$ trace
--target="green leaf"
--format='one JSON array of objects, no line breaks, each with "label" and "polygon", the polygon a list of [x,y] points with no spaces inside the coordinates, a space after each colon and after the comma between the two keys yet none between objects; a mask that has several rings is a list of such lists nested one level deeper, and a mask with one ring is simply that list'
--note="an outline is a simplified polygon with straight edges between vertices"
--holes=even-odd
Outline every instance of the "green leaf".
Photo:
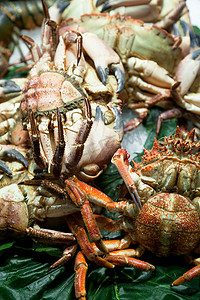
[{"label": "green leaf", "polygon": [[193,26],[194,32],[199,35],[200,35],[200,30],[197,26]]},{"label": "green leaf", "polygon": [[20,78],[24,78],[27,77],[28,73],[29,70],[20,71],[21,68],[24,67],[24,64],[20,65],[19,67],[19,65],[11,67],[8,72],[4,77],[4,79]]},{"label": "green leaf", "polygon": [[11,248],[14,244],[14,242],[9,242],[11,243],[8,243],[0,245],[0,251],[3,250]]}]

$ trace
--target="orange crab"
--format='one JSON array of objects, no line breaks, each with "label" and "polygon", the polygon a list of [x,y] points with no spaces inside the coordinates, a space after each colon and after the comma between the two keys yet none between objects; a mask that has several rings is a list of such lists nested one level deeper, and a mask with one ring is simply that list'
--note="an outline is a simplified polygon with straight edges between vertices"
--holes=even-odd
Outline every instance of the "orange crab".
[{"label": "orange crab", "polygon": [[[145,150],[145,154],[142,158],[142,163],[138,164],[133,161],[134,169],[129,165],[128,160],[129,156],[125,150],[119,149],[112,159],[113,164],[116,166],[120,173],[132,198],[136,204],[137,212],[132,214],[133,224],[128,218],[128,225],[132,227],[133,240],[138,242],[141,246],[160,256],[179,255],[187,255],[193,252],[199,254],[200,229],[199,208],[199,176],[200,162],[199,157],[200,143],[195,133],[194,128],[188,135],[177,127],[175,136],[165,137],[164,142],[155,140],[153,148],[151,151]],[[192,279],[200,274],[200,267],[197,259],[194,261],[197,265],[172,283],[173,286],[181,284]]]}]

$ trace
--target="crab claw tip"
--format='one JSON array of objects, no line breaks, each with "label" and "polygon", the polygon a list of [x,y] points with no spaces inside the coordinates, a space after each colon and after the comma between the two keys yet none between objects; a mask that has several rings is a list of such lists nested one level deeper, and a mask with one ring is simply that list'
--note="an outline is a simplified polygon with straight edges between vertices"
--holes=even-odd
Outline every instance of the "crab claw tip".
[{"label": "crab claw tip", "polygon": [[7,175],[11,176],[12,174],[11,170],[9,168],[5,163],[4,161],[0,160],[0,170],[1,170],[7,174]]},{"label": "crab claw tip", "polygon": [[98,106],[97,105],[96,110],[94,122],[96,121],[97,122],[102,121],[104,124],[104,118],[103,113],[100,107]]},{"label": "crab claw tip", "polygon": [[21,162],[26,169],[28,168],[28,162],[26,158],[18,151],[14,149],[8,149],[3,152],[3,157],[10,157],[17,160],[17,161]]},{"label": "crab claw tip", "polygon": [[97,7],[105,2],[103,1],[105,0],[97,0],[96,3],[96,7]]},{"label": "crab claw tip", "polygon": [[107,66],[104,70],[101,66],[98,66],[97,69],[97,71],[100,77],[103,84],[105,85],[107,81],[109,71]]},{"label": "crab claw tip", "polygon": [[59,11],[60,14],[62,14],[65,9],[69,6],[70,2],[71,1],[66,1],[60,0],[56,2],[56,6]]},{"label": "crab claw tip", "polygon": [[122,115],[118,109],[116,108],[118,107],[113,106],[112,108],[114,109],[116,117],[114,124],[113,129],[119,133],[120,137],[121,141],[122,140],[124,133],[124,125]]},{"label": "crab claw tip", "polygon": [[199,57],[200,55],[200,49],[196,49],[198,50],[192,52],[191,54],[191,58],[194,60],[197,60],[195,59],[199,58],[197,59],[200,60],[200,58],[197,57]]},{"label": "crab claw tip", "polygon": [[106,1],[101,10],[101,13],[105,12],[107,10],[111,9],[112,6],[110,5],[108,1]]},{"label": "crab claw tip", "polygon": [[3,92],[3,94],[7,95],[5,94],[20,92],[21,90],[21,89],[14,81],[8,80],[2,80],[4,79],[0,80],[0,88],[2,88]]},{"label": "crab claw tip", "polygon": [[112,68],[113,71],[118,83],[118,86],[117,93],[121,92],[123,90],[125,83],[125,72],[121,69],[120,68],[115,66],[115,67]]}]

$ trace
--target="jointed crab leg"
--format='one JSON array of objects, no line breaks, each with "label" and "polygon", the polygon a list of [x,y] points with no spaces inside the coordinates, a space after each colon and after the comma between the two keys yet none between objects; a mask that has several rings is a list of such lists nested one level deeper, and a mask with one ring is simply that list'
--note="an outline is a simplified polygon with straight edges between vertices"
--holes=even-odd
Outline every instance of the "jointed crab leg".
[{"label": "jointed crab leg", "polygon": [[126,201],[115,202],[110,198],[102,192],[81,181],[75,176],[73,176],[71,181],[73,180],[80,189],[86,192],[87,196],[91,202],[105,208],[109,211],[114,213],[118,212],[123,213],[127,216],[132,216],[133,211],[135,207],[135,204],[131,203],[129,203]]},{"label": "jointed crab leg", "polygon": [[93,123],[91,119],[92,116],[90,103],[88,99],[86,98],[84,99],[85,107],[85,114],[86,120],[84,120],[82,125],[80,128],[75,141],[73,145],[71,146],[71,150],[67,158],[68,162],[66,165],[68,169],[72,168],[77,165],[80,160],[81,159],[84,148],[84,144],[86,141],[90,132],[91,128]]},{"label": "jointed crab leg", "polygon": [[27,45],[30,49],[32,56],[33,59],[36,64],[39,60],[41,56],[41,52],[39,47],[34,41],[34,40],[27,36],[24,35],[20,37],[22,38],[22,39]]},{"label": "jointed crab leg", "polygon": [[30,140],[31,138],[31,142],[33,157],[36,163],[39,167],[47,169],[46,168],[46,163],[40,153],[40,149],[39,138],[37,131],[36,125],[35,122],[34,114],[32,110],[30,108],[29,113],[29,114],[31,129],[31,135]]},{"label": "jointed crab leg", "polygon": [[62,232],[51,230],[40,228],[42,229],[36,229],[31,227],[25,228],[20,226],[14,225],[8,225],[8,228],[15,231],[20,232],[22,232],[35,239],[39,241],[46,241],[58,243],[64,244],[68,243],[75,242],[75,237],[72,235],[74,234]]},{"label": "jointed crab leg", "polygon": [[[102,258],[98,256],[97,252],[94,249],[91,243],[90,243],[85,230],[83,226],[83,224],[81,224],[81,217],[79,213],[75,213],[77,214],[70,215],[66,217],[66,220],[68,225],[70,229],[76,237],[77,240],[79,244],[84,255],[90,260],[94,262],[101,267],[112,268],[114,267],[114,265],[106,261]],[[103,250],[100,249],[101,253],[105,253],[106,249],[108,254],[108,252],[106,246],[105,245]],[[99,245],[96,246],[99,248]]]},{"label": "jointed crab leg", "polygon": [[81,58],[82,53],[83,43],[82,35],[78,32],[71,30],[73,31],[67,32],[65,33],[64,36],[65,45],[67,46],[71,46],[72,43],[76,42],[77,46],[77,67],[79,63]]},{"label": "jointed crab leg", "polygon": [[58,109],[57,110],[57,114],[58,132],[58,139],[56,147],[53,158],[51,164],[52,173],[56,176],[59,176],[62,168],[62,163],[65,147],[65,143],[63,129],[61,116]]},{"label": "jointed crab leg", "polygon": [[162,125],[162,122],[165,120],[177,118],[183,117],[182,116],[187,113],[182,109],[177,107],[178,108],[173,108],[169,110],[165,111],[159,115],[157,120],[156,127],[156,131],[157,137],[159,133]]},{"label": "jointed crab leg", "polygon": [[172,283],[172,286],[177,286],[189,281],[196,277],[200,275],[200,265],[198,265],[186,272]]},{"label": "jointed crab leg", "polygon": [[97,246],[102,252],[107,253],[108,253],[108,251],[104,244],[102,240],[102,236],[97,225],[87,198],[87,196],[80,188],[77,184],[70,180],[66,180],[65,183],[67,192],[72,200],[77,206],[81,208],[81,212],[83,219],[88,231],[92,241],[94,241]]},{"label": "jointed crab leg", "polygon": [[114,165],[115,165],[124,181],[131,196],[138,210],[140,210],[142,207],[140,199],[136,188],[133,180],[130,174],[131,168],[129,165],[128,160],[129,156],[126,151],[127,150],[121,149],[119,149],[114,155],[111,161]]},{"label": "jointed crab leg", "polygon": [[62,257],[53,264],[50,267],[50,269],[56,268],[62,266],[64,264],[74,256],[76,252],[77,248],[77,244],[73,245],[72,245],[66,248],[63,252],[63,253]]},{"label": "jointed crab leg", "polygon": [[75,268],[74,268],[76,273],[75,282],[75,292],[76,298],[83,300],[87,299],[86,298],[86,289],[85,287],[86,277],[88,266],[84,257],[84,256],[81,251],[79,251],[76,257],[75,262]]},{"label": "jointed crab leg", "polygon": [[120,266],[127,266],[127,265],[138,269],[144,271],[154,271],[156,267],[148,263],[131,257],[127,257],[124,255],[107,255],[104,259],[115,265]]}]

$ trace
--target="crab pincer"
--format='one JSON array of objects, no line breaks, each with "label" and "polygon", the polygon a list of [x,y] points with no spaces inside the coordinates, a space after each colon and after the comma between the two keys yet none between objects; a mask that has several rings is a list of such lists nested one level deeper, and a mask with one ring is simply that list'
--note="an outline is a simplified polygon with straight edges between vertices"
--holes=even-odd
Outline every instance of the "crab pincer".
[{"label": "crab pincer", "polygon": [[125,73],[124,68],[120,59],[117,53],[102,40],[98,38],[95,34],[89,32],[85,32],[83,36],[83,45],[84,49],[89,56],[93,59],[96,69],[100,77],[103,84],[106,84],[108,75],[109,73],[109,69],[110,67],[115,76],[117,80],[118,84],[118,88],[117,93],[121,91],[123,89],[125,82]]}]

